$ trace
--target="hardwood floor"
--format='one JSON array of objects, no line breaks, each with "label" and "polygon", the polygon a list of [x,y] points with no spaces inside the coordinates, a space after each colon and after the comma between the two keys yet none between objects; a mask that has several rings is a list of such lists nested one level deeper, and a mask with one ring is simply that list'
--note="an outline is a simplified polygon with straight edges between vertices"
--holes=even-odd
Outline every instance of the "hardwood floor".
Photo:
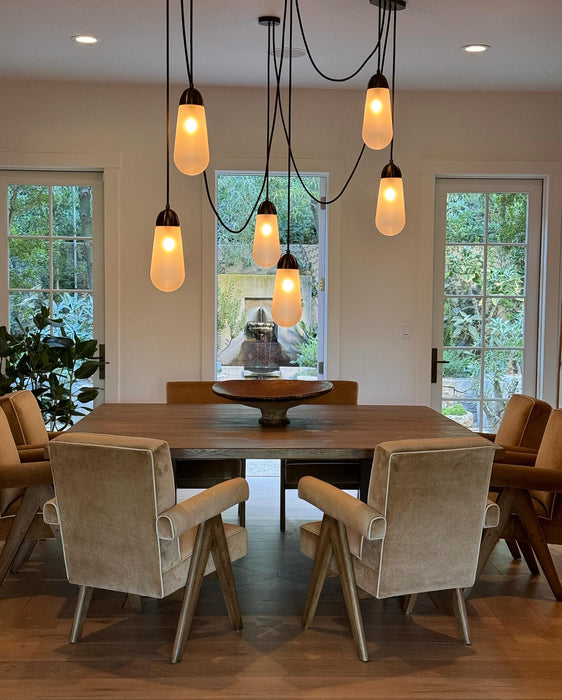
[{"label": "hardwood floor", "polygon": [[[231,629],[216,579],[206,579],[182,662],[172,666],[170,656],[180,604],[178,598],[144,601],[144,613],[138,614],[124,605],[124,595],[97,590],[85,624],[83,640],[72,646],[68,642],[77,589],[66,582],[63,562],[55,541],[40,542],[30,560],[17,575],[10,575],[0,588],[0,699],[63,699],[256,698],[446,698],[562,698],[562,605],[556,603],[543,577],[531,577],[524,562],[513,562],[504,543],[500,543],[467,604],[473,644],[468,648],[459,641],[454,618],[438,611],[429,596],[420,596],[412,617],[403,615],[399,600],[361,600],[371,662],[363,663],[357,660],[338,580],[328,579],[312,629],[305,631],[299,626],[311,564],[299,551],[298,528],[301,521],[316,518],[313,508],[298,501],[295,491],[288,492],[286,534],[278,531],[278,478],[250,477],[251,498],[247,507],[249,556],[234,565],[245,630],[237,633]],[[562,548],[553,548],[556,564],[562,572]],[[234,521],[237,512],[233,509],[227,518]]]}]

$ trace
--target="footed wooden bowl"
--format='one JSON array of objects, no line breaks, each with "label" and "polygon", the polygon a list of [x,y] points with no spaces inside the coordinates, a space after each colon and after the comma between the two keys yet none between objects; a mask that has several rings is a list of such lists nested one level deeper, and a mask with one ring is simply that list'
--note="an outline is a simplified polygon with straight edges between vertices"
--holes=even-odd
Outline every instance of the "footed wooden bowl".
[{"label": "footed wooden bowl", "polygon": [[248,379],[250,380],[230,380],[217,382],[211,387],[214,393],[231,401],[259,409],[261,413],[260,424],[270,426],[283,426],[290,422],[287,413],[288,409],[329,392],[333,389],[333,384],[328,381],[319,381],[271,379],[259,380]]}]

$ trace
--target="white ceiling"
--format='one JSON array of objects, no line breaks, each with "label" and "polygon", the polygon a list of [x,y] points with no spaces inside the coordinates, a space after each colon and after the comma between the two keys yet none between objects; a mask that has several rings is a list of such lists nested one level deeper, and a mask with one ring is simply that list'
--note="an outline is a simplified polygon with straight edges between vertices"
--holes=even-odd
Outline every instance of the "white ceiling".
[{"label": "white ceiling", "polygon": [[[543,91],[562,90],[562,0],[409,0],[406,9],[398,14],[397,63],[396,89]],[[163,83],[165,74],[165,0],[0,0],[0,79],[46,79],[84,81]],[[283,0],[194,0],[195,53],[194,68],[196,85],[261,85],[265,84],[267,30],[256,22],[260,15],[283,15]],[[313,57],[324,71],[337,77],[353,71],[373,47],[379,10],[367,0],[300,0],[301,11]],[[325,83],[313,70],[306,56],[294,62],[294,84],[309,87],[363,87],[377,67],[370,63],[353,81],[346,83]],[[172,23],[171,80],[175,83],[186,82],[178,0],[170,0]],[[70,37],[83,32],[97,35],[101,41],[93,47],[78,46]],[[467,55],[460,46],[474,42],[487,43],[493,48],[484,54]],[[295,46],[303,46],[295,19]]]}]

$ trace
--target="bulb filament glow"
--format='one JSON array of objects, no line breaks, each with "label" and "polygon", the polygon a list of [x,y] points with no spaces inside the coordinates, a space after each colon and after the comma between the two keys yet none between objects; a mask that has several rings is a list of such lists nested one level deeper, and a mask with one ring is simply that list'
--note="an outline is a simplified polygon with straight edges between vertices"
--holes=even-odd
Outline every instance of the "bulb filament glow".
[{"label": "bulb filament glow", "polygon": [[197,121],[192,117],[191,117],[186,120],[184,125],[185,129],[188,133],[192,134],[197,130],[198,126]]}]

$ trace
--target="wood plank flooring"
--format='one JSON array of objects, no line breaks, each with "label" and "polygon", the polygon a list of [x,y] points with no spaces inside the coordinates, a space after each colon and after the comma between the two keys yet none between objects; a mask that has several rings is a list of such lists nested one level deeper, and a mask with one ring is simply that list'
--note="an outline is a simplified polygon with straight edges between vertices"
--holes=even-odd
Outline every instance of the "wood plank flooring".
[{"label": "wood plank flooring", "polygon": [[[403,614],[398,600],[361,600],[370,657],[369,663],[361,663],[356,656],[338,580],[327,581],[313,627],[305,632],[299,625],[311,564],[299,551],[298,526],[304,520],[315,519],[314,509],[298,500],[295,491],[288,492],[286,534],[278,532],[278,479],[273,477],[250,478],[251,498],[246,509],[250,554],[234,566],[244,624],[243,632],[231,630],[216,579],[206,579],[182,662],[172,666],[170,656],[180,604],[178,596],[161,601],[145,599],[143,614],[124,606],[124,595],[97,590],[86,622],[83,640],[74,646],[68,642],[77,590],[66,581],[63,562],[55,541],[40,542],[30,560],[17,575],[10,575],[0,588],[0,699],[79,700],[86,698],[141,700],[192,698],[328,699],[393,698],[494,698],[562,698],[562,604],[556,603],[543,577],[531,577],[524,562],[514,562],[501,542],[467,604],[473,644],[468,648],[459,641],[454,619],[438,611],[429,596],[421,596],[411,618]],[[553,548],[557,566],[562,572],[562,548]],[[235,520],[234,508],[227,519]]]}]

